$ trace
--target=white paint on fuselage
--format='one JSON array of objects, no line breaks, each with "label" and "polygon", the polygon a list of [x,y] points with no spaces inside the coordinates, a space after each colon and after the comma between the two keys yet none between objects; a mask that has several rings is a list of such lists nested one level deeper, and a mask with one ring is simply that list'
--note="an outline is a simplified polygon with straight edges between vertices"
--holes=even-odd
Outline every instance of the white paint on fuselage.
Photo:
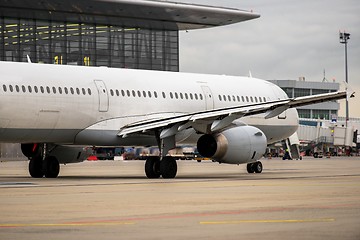
[{"label": "white paint on fuselage", "polygon": [[[116,135],[120,128],[128,124],[201,111],[214,107],[214,109],[233,106],[255,104],[255,98],[268,101],[287,98],[286,94],[279,88],[272,83],[254,78],[167,72],[108,68],[37,64],[4,62],[0,62],[0,142],[48,142],[72,144],[100,145],[147,145],[156,141],[153,137],[138,135],[124,139]],[[261,128],[266,135],[269,143],[280,140],[289,136],[296,130],[298,123],[297,113],[295,109],[286,110],[286,119],[280,119],[276,117],[265,120],[263,115],[241,118],[242,122]],[[189,144],[197,138],[181,136],[181,140],[189,139]],[[95,83],[95,81],[104,83],[104,89],[100,89]],[[243,102],[241,97],[248,98],[248,102]],[[40,93],[40,87],[44,88],[44,93]],[[70,93],[70,88],[74,89],[74,94]],[[68,94],[64,93],[67,87]],[[50,93],[46,92],[48,86]],[[38,89],[37,94],[34,87]]]}]

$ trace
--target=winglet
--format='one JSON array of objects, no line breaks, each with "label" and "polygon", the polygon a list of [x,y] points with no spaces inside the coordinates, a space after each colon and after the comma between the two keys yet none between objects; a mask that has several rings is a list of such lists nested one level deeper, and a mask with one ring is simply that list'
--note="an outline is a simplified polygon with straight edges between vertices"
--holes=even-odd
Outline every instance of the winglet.
[{"label": "winglet", "polygon": [[32,63],[29,55],[27,55],[27,59],[28,63]]},{"label": "winglet", "polygon": [[349,84],[344,81],[346,93],[346,97],[348,101],[350,98],[356,97],[354,96],[355,92],[349,85]]}]

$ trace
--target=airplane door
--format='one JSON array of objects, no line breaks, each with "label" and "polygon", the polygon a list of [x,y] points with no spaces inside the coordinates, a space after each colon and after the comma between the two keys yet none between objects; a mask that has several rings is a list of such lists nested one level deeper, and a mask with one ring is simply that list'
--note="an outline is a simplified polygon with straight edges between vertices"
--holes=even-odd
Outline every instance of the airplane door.
[{"label": "airplane door", "polygon": [[212,93],[209,87],[207,86],[201,86],[202,90],[203,91],[206,105],[206,110],[209,110],[214,108],[214,102]]},{"label": "airplane door", "polygon": [[108,92],[106,88],[105,83],[101,80],[94,80],[96,86],[98,91],[99,101],[99,112],[107,112],[109,107],[109,99]]}]

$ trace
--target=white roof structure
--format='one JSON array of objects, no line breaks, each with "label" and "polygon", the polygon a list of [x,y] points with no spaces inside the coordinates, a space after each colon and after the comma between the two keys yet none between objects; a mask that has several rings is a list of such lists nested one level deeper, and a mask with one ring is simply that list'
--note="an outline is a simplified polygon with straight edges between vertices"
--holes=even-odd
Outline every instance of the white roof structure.
[{"label": "white roof structure", "polygon": [[152,29],[181,30],[187,30],[205,28],[227,25],[258,18],[259,14],[248,11],[232,8],[190,4],[166,1],[142,0],[41,0],[37,1],[31,0],[4,0],[0,2],[0,16],[7,17],[37,19],[58,21],[91,23],[113,25],[129,25]]}]

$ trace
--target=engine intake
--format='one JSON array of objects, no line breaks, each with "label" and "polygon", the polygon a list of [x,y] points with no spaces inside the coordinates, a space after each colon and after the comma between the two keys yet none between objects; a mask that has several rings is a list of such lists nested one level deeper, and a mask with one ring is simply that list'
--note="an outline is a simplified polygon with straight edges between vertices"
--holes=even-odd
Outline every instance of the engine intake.
[{"label": "engine intake", "polygon": [[215,134],[206,134],[200,137],[197,143],[197,148],[200,154],[205,157],[214,159],[219,162],[233,164],[238,164],[250,162],[253,162],[261,158],[264,153],[265,153],[267,145],[267,140],[265,134],[259,129],[255,127],[251,126],[239,126],[237,127],[231,128],[219,133]]}]

